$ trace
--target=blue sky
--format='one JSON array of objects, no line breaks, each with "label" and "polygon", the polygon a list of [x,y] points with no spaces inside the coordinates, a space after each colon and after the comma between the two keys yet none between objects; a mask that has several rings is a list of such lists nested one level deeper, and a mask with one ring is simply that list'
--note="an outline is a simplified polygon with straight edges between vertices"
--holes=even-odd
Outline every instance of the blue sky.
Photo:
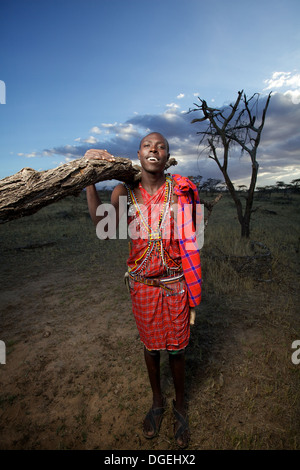
[{"label": "blue sky", "polygon": [[[170,142],[171,154],[178,159],[177,172],[187,175],[200,174],[205,178],[223,178],[215,164],[198,150],[197,126],[189,123],[194,116],[185,113],[201,97],[210,105],[218,107],[235,100],[238,91],[243,89],[249,97],[256,92],[261,93],[261,99],[272,90],[272,97],[259,153],[260,167],[258,185],[273,184],[280,179],[287,182],[300,177],[299,163],[300,149],[300,0],[207,1],[190,0],[0,0],[0,79],[2,83],[0,111],[0,179],[13,174],[25,167],[43,170],[53,168],[74,158],[80,158],[88,148],[105,148],[117,156],[126,156],[134,160],[140,138],[149,131],[162,131]],[[236,184],[247,184],[249,172],[248,159],[232,157],[230,171]]]}]

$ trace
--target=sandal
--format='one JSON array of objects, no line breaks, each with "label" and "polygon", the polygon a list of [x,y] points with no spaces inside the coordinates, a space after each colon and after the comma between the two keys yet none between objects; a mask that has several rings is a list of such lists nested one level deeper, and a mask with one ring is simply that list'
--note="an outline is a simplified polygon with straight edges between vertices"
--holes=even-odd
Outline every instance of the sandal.
[{"label": "sandal", "polygon": [[[179,447],[183,449],[187,447],[189,443],[190,434],[189,429],[188,422],[188,418],[183,416],[183,415],[178,412],[175,407],[175,400],[173,400],[173,412],[177,422],[174,425],[174,435],[176,442]],[[186,431],[188,431],[187,436],[186,443],[184,440],[183,436]],[[175,432],[175,428],[177,423],[180,423],[180,424],[177,430]],[[183,443],[179,445],[178,439],[179,439],[181,438]]]},{"label": "sandal", "polygon": [[[151,407],[145,418],[144,423],[148,420],[152,426],[153,434],[149,435],[145,429],[144,427],[143,429],[143,434],[145,438],[150,439],[154,438],[158,435],[163,417],[164,414],[166,410],[165,409],[166,401],[164,398],[163,407],[157,408],[155,408]],[[159,417],[158,422],[156,422],[156,417]]]}]

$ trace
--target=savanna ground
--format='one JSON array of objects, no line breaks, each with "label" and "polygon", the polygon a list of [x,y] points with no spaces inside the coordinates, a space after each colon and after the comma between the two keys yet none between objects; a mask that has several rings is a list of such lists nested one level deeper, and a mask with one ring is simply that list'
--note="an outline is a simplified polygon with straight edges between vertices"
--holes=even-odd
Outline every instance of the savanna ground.
[{"label": "savanna ground", "polygon": [[[127,450],[176,450],[173,434],[173,419],[171,407],[173,388],[167,358],[163,353],[161,360],[163,389],[168,401],[168,408],[158,437],[153,440],[143,439],[141,423],[151,403],[151,394],[144,363],[143,350],[132,315],[130,299],[123,282],[128,246],[127,240],[99,241],[89,218],[84,194],[77,198],[70,197],[35,214],[1,226],[1,296],[0,339],[6,343],[6,364],[0,365],[0,449],[84,449]],[[202,253],[203,277],[203,301],[197,311],[196,323],[192,328],[186,363],[187,399],[191,432],[190,450],[215,449],[300,449],[299,428],[300,366],[292,363],[292,342],[300,338],[299,309],[299,196],[274,195],[269,199],[256,200],[259,210],[253,214],[251,239],[269,247],[272,256],[252,257],[264,253],[264,248],[255,245],[255,253],[248,242],[241,242],[235,209],[230,198],[225,195],[214,209],[207,228]]]}]

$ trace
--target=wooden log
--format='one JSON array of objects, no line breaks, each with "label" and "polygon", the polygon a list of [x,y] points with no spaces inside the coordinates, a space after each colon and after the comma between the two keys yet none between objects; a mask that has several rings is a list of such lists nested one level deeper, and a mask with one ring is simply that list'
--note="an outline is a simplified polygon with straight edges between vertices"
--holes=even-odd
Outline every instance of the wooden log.
[{"label": "wooden log", "polygon": [[[79,195],[82,190],[87,186],[101,181],[114,180],[130,183],[137,181],[141,175],[141,170],[139,166],[133,165],[130,159],[117,157],[113,163],[105,160],[88,160],[84,158],[77,159],[50,170],[39,172],[29,168],[24,168],[15,174],[0,180],[0,223],[2,224],[15,219],[33,214],[43,207],[55,202],[70,195]],[[170,158],[165,168],[178,164],[174,158]]]}]

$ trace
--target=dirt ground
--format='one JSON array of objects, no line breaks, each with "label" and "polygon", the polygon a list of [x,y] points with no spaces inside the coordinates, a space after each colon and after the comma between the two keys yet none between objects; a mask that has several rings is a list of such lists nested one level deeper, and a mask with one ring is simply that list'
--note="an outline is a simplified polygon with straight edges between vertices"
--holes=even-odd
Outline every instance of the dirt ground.
[{"label": "dirt ground", "polygon": [[[72,215],[62,202],[53,209],[48,208],[33,216],[1,226],[1,301],[0,338],[6,344],[6,364],[0,364],[0,449],[39,449],[172,450],[177,448],[173,436],[172,400],[174,396],[167,355],[161,355],[163,389],[167,399],[168,407],[158,438],[147,441],[142,434],[141,423],[151,404],[151,393],[144,363],[143,350],[131,311],[131,302],[123,282],[128,241],[113,240],[106,242],[97,240],[86,214],[74,209]],[[252,283],[248,290],[231,292],[217,292],[209,282],[204,283],[203,300],[197,311],[196,323],[192,328],[191,339],[186,358],[186,385],[191,435],[190,450],[215,449],[299,449],[299,404],[300,366],[291,363],[292,341],[300,339],[299,314],[297,309],[298,277],[290,277],[288,296],[285,284],[276,280],[269,283]],[[203,249],[203,267],[205,275],[208,260]]]}]

